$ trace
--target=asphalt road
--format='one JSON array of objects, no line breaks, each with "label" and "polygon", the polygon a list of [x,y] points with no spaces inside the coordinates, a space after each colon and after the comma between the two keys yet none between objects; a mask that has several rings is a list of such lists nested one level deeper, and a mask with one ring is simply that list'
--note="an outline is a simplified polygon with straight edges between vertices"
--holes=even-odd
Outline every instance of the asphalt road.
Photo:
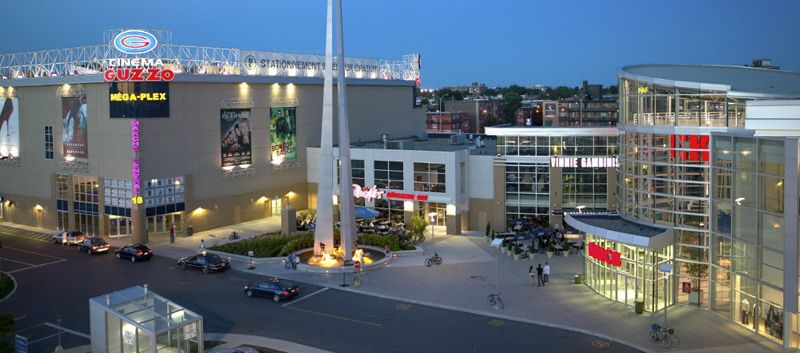
[{"label": "asphalt road", "polygon": [[52,326],[60,321],[66,330],[61,336],[63,347],[88,344],[89,325],[88,298],[147,282],[153,291],[174,301],[203,316],[205,332],[250,334],[285,340],[336,352],[638,352],[631,348],[583,334],[524,323],[389,300],[301,283],[300,299],[277,304],[266,298],[248,298],[241,291],[245,284],[262,277],[237,271],[206,275],[199,271],[178,269],[174,260],[157,256],[150,261],[137,263],[117,260],[112,253],[90,256],[74,248],[0,234],[3,271],[8,271],[18,280],[19,288],[9,300],[0,304],[0,313],[13,313],[17,319],[18,334],[28,336],[31,352],[51,352],[58,343],[58,330]]}]

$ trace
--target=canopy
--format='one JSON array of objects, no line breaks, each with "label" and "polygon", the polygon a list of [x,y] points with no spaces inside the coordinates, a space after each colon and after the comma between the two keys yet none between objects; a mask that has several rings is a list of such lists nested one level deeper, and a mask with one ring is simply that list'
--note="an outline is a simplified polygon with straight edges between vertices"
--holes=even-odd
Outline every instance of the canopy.
[{"label": "canopy", "polygon": [[375,218],[379,215],[378,211],[361,206],[356,206],[354,209],[354,214],[355,218],[362,219],[368,219]]}]

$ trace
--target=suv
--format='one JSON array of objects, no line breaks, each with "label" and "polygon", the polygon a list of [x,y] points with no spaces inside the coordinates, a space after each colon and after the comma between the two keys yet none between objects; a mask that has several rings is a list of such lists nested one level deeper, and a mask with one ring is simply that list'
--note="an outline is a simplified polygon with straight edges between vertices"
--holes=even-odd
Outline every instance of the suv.
[{"label": "suv", "polygon": [[91,237],[78,244],[78,251],[86,251],[90,255],[96,253],[100,253],[109,251],[110,246],[105,240],[100,237]]},{"label": "suv", "polygon": [[[84,241],[87,237],[80,231],[63,231],[52,236],[52,240],[54,244],[71,245],[76,245]],[[66,232],[66,240],[64,235]]]}]

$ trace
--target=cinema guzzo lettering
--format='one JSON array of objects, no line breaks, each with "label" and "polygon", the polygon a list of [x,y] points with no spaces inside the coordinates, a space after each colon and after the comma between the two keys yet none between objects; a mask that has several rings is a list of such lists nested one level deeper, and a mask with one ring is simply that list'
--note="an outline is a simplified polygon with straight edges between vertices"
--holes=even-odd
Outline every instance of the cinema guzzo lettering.
[{"label": "cinema guzzo lettering", "polygon": [[615,157],[586,157],[582,158],[578,157],[552,157],[550,160],[550,167],[569,168],[615,168],[619,167],[618,159]]},{"label": "cinema guzzo lettering", "polygon": [[103,74],[105,81],[172,81],[175,76],[174,70],[162,68],[164,65],[161,59],[141,58],[135,58],[129,59],[117,58],[115,59],[108,59],[103,62],[105,69]]}]

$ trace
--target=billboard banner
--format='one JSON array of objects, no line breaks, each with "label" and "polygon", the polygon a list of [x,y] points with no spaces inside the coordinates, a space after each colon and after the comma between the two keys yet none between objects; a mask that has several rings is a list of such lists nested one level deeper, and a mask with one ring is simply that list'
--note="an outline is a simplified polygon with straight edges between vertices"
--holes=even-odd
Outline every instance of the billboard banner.
[{"label": "billboard banner", "polygon": [[277,165],[287,160],[297,160],[296,107],[275,107],[270,109],[270,131],[271,159],[272,163]]},{"label": "billboard banner", "polygon": [[2,110],[0,110],[0,158],[19,157],[19,112],[18,99],[15,97],[8,97],[3,99]]},{"label": "billboard banner", "polygon": [[88,158],[87,123],[87,105],[85,96],[77,97],[62,97],[62,117],[63,153],[66,158]]},{"label": "billboard banner", "polygon": [[[269,52],[242,50],[240,55],[244,63],[243,73],[247,75],[260,76],[289,76],[322,78],[324,69],[325,57],[321,55],[276,53]],[[381,68],[380,59],[345,58],[345,72],[347,78],[380,79],[393,79],[391,72],[385,68]],[[333,71],[334,77],[338,74],[336,61],[334,57]]]},{"label": "billboard banner", "polygon": [[220,117],[221,145],[221,158],[223,167],[251,164],[252,160],[251,155],[251,134],[249,121],[250,119],[250,109],[222,109]]},{"label": "billboard banner", "polygon": [[169,84],[166,82],[112,82],[109,86],[109,96],[110,118],[169,118]]}]

